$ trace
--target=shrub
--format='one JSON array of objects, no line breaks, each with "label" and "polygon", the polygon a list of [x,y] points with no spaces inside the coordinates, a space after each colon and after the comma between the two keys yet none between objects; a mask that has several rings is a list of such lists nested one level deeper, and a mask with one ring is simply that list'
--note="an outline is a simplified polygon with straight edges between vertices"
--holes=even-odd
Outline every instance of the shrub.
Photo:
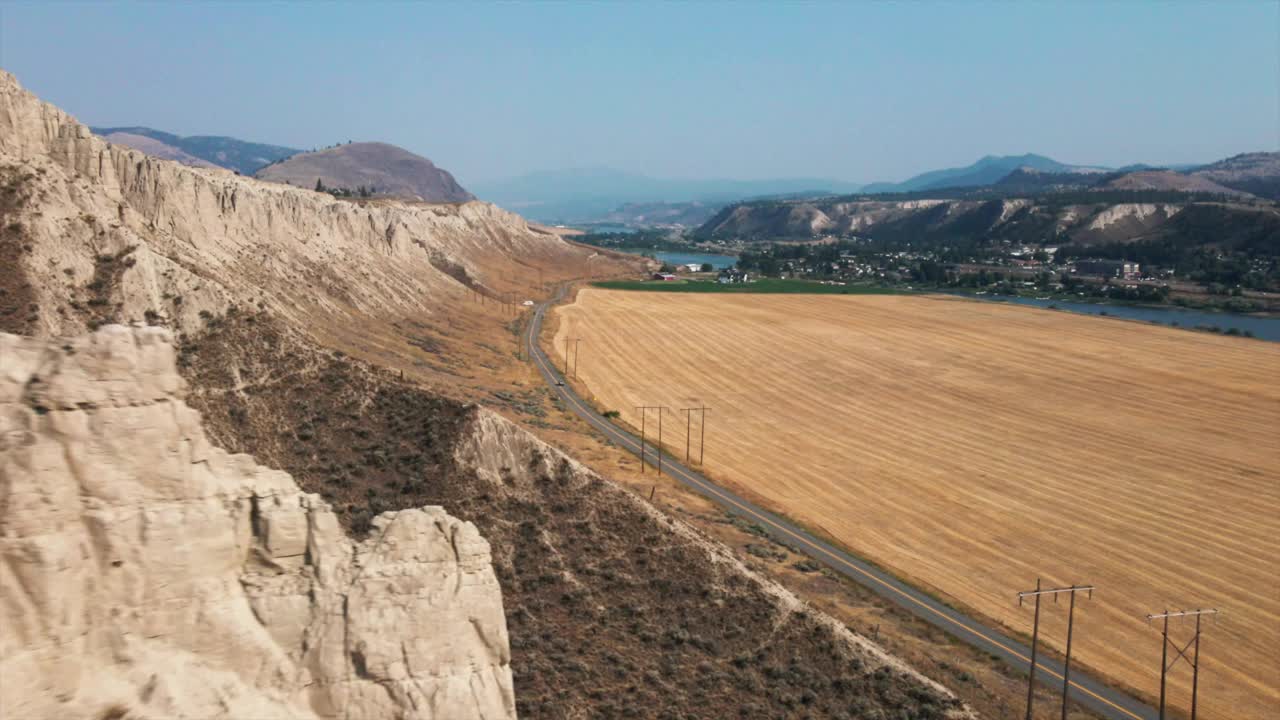
[{"label": "shrub", "polygon": [[808,573],[815,572],[821,569],[820,565],[811,559],[805,559],[792,564],[793,568],[802,572]]}]

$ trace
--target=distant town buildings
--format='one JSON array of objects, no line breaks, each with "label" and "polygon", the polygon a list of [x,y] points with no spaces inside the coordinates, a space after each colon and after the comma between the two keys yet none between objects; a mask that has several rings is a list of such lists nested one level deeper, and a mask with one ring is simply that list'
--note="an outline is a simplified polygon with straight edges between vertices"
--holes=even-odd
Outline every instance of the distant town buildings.
[{"label": "distant town buildings", "polygon": [[1090,275],[1096,275],[1109,278],[1119,278],[1129,280],[1139,279],[1140,275],[1140,267],[1138,263],[1124,260],[1096,259],[1087,259],[1075,261],[1075,270],[1077,274]]},{"label": "distant town buildings", "polygon": [[665,281],[674,281],[678,279],[675,274],[669,273],[660,272],[654,274],[653,277],[654,280]]},{"label": "distant town buildings", "polygon": [[750,278],[749,273],[743,272],[733,269],[725,269],[720,272],[717,281],[722,284],[744,283],[749,281]]}]

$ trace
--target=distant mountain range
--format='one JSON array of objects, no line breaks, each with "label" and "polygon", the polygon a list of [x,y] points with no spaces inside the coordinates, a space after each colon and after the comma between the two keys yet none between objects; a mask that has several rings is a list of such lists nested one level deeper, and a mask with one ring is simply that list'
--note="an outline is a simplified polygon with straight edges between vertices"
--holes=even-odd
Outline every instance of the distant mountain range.
[{"label": "distant mountain range", "polygon": [[187,153],[179,148],[165,143],[148,136],[116,130],[101,136],[108,141],[138,150],[152,156],[181,163],[185,165],[196,167],[218,167],[215,164]]},{"label": "distant mountain range", "polygon": [[564,224],[615,223],[639,226],[655,224],[679,224],[713,214],[717,207],[758,198],[815,197],[846,194],[905,193],[964,187],[983,187],[1000,183],[1018,170],[1026,173],[1020,179],[1028,189],[1091,184],[1109,173],[1157,169],[1144,165],[1132,165],[1117,169],[1067,164],[1038,154],[987,156],[968,166],[930,171],[898,183],[880,182],[863,185],[850,181],[810,178],[747,181],[729,180],[665,180],[604,168],[595,168],[535,173],[512,179],[473,185],[478,196],[539,221]]},{"label": "distant mountain range", "polygon": [[374,194],[433,202],[463,202],[476,199],[473,195],[462,187],[449,172],[434,165],[430,160],[393,145],[375,142],[349,143],[318,151],[300,153],[260,169],[255,176],[261,179],[312,188],[320,181],[325,187],[352,190],[364,187]]},{"label": "distant mountain range", "polygon": [[[756,199],[781,200],[851,195],[936,193],[943,190],[1005,196],[1088,189],[1246,194],[1280,200],[1280,153],[1245,153],[1203,166],[1170,166],[1129,165],[1118,168],[1072,165],[1039,154],[985,156],[969,166],[928,171],[898,183],[882,182],[867,184],[820,178],[786,178],[755,180],[703,179],[664,179],[605,168],[591,168],[541,172],[473,185],[476,195],[529,218],[550,224],[699,225],[725,206]],[[275,181],[313,188],[317,179],[330,188],[372,187],[380,194],[417,198],[434,202],[456,202],[475,198],[449,172],[406,150],[382,143],[350,143],[312,152],[220,136],[184,137],[145,127],[97,127],[92,130],[110,140],[159,157],[194,165],[213,165]]]},{"label": "distant mountain range", "polygon": [[[150,155],[194,165],[198,164],[197,160],[236,171],[244,175],[251,175],[267,165],[303,151],[297,149],[267,144],[248,142],[225,136],[192,136],[184,137],[146,127],[91,127],[92,132],[109,140],[138,150]],[[146,138],[152,142],[146,142],[138,138]]]},{"label": "distant mountain range", "polygon": [[1025,154],[1009,156],[986,156],[966,167],[935,170],[917,175],[905,181],[897,183],[880,182],[868,184],[860,190],[865,193],[886,193],[909,192],[955,187],[981,186],[996,183],[1015,170],[1028,169],[1041,172],[1081,174],[1085,173],[1106,172],[1107,168],[1068,165],[1041,155]]},{"label": "distant mountain range", "polygon": [[1109,172],[1035,161],[1041,168],[1066,167],[1066,171],[1044,170],[1022,164],[994,181],[972,186],[976,171],[934,173],[924,184],[964,181],[964,186],[936,186],[892,194],[864,192],[851,195],[787,200],[768,200],[727,205],[696,231],[698,236],[755,240],[799,239],[836,234],[903,240],[915,239],[948,242],[1074,243],[1082,245],[1144,241],[1182,243],[1222,242],[1241,247],[1273,247],[1280,239],[1280,219],[1275,201],[1280,200],[1280,153],[1250,153],[1186,170],[1148,169]]},{"label": "distant mountain range", "polygon": [[754,180],[699,179],[692,180],[662,179],[605,168],[587,168],[535,173],[504,180],[473,184],[473,189],[479,197],[541,222],[570,224],[602,221],[629,203],[695,203],[720,205],[753,197],[801,194],[811,195],[855,192],[861,188],[861,184],[829,179],[793,178]]},{"label": "distant mountain range", "polygon": [[625,203],[598,220],[598,224],[608,226],[619,225],[633,227],[698,227],[712,217],[723,205],[716,203],[706,203],[697,201],[672,203],[664,202]]}]

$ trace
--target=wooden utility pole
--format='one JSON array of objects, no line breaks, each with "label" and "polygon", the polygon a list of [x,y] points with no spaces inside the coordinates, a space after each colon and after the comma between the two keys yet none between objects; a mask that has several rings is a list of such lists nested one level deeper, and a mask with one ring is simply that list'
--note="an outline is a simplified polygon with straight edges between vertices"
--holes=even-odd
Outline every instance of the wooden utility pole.
[{"label": "wooden utility pole", "polygon": [[577,339],[566,336],[565,341],[565,364],[564,375],[567,380],[570,376],[570,360],[569,343]]},{"label": "wooden utility pole", "polygon": [[[1165,612],[1158,614],[1147,614],[1148,623],[1155,618],[1163,620],[1159,713],[1160,720],[1164,720],[1166,707],[1166,684],[1167,672],[1181,659],[1185,659],[1192,666],[1193,674],[1191,709],[1191,720],[1195,720],[1197,714],[1199,653],[1201,629],[1201,618],[1205,615],[1216,615],[1220,611],[1216,609],[1198,609],[1190,611]],[[1179,649],[1169,638],[1169,617],[1195,617],[1195,628],[1193,638]],[[1168,661],[1168,650],[1171,645],[1177,652],[1172,662]],[[1188,659],[1185,652],[1194,646],[1192,657]]]},{"label": "wooden utility pole", "polygon": [[692,413],[690,408],[684,408],[680,410],[686,414],[686,455],[685,459],[686,465],[689,463],[690,453],[691,427],[691,421]]},{"label": "wooden utility pole", "polygon": [[699,465],[702,465],[705,447],[705,425],[706,411],[710,409],[704,405],[680,409],[687,414],[686,445],[686,463],[690,462],[691,454],[690,449],[691,427],[691,421],[692,413],[696,411],[700,413],[700,454]]},{"label": "wooden utility pole", "polygon": [[658,410],[660,414],[659,421],[658,469],[661,474],[661,406],[637,406],[636,410],[641,413],[641,439],[639,453],[638,452],[642,474],[644,473],[645,463],[646,423],[647,411],[652,410]]},{"label": "wooden utility pole", "polygon": [[1042,589],[1039,577],[1035,589],[1018,593],[1018,602],[1020,607],[1025,597],[1035,597],[1035,605],[1026,712],[1025,720],[1032,720],[1032,715],[1038,639],[1038,629],[1040,613],[1040,596],[1045,595],[1052,595],[1056,604],[1059,594],[1070,593],[1067,640],[1063,678],[1062,719],[1066,720],[1068,703],[1071,651],[1074,619],[1075,597],[1077,592],[1087,592],[1090,599],[1095,588],[1091,585],[1086,586],[1074,585],[1058,588]]},{"label": "wooden utility pole", "polygon": [[[1032,720],[1032,713],[1035,671],[1036,667],[1036,657],[1038,641],[1038,632],[1041,582],[1038,577],[1035,592],[1035,605],[1029,676],[1029,685],[1025,720]],[[1021,592],[1018,597],[1020,607],[1023,599]]]},{"label": "wooden utility pole", "polygon": [[658,442],[656,447],[657,453],[657,470],[660,476],[662,473],[662,432],[663,406],[658,406],[659,416],[659,429]]},{"label": "wooden utility pole", "polygon": [[576,371],[578,366],[578,361],[580,349],[580,343],[583,338],[574,338],[573,368],[573,379],[577,379]]},{"label": "wooden utility pole", "polygon": [[645,422],[648,408],[641,406],[636,409],[642,414],[641,435],[641,441],[639,451],[639,457],[641,473],[644,474],[645,462],[644,454],[645,440]]}]

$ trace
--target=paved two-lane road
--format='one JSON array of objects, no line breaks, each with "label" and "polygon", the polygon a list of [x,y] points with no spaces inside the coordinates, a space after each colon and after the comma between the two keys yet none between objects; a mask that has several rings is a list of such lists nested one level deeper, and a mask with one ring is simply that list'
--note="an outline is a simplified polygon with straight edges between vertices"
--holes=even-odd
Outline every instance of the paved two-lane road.
[{"label": "paved two-lane road", "polygon": [[[670,457],[664,457],[662,463],[664,472],[730,511],[764,527],[777,539],[803,552],[837,572],[866,587],[915,615],[979,649],[998,657],[1025,673],[1030,667],[1030,648],[996,629],[968,617],[901,581],[716,484]],[[610,422],[587,404],[567,384],[537,342],[546,309],[565,295],[563,285],[552,300],[537,306],[524,339],[530,357],[554,393],[576,414],[615,443],[639,456],[641,443],[638,438]],[[1157,717],[1155,710],[1126,694],[1105,686],[1074,667],[1071,676],[1071,697],[1103,717],[1112,720],[1148,720]],[[1037,657],[1037,678],[1056,689],[1061,690],[1063,668],[1061,663]]]}]

